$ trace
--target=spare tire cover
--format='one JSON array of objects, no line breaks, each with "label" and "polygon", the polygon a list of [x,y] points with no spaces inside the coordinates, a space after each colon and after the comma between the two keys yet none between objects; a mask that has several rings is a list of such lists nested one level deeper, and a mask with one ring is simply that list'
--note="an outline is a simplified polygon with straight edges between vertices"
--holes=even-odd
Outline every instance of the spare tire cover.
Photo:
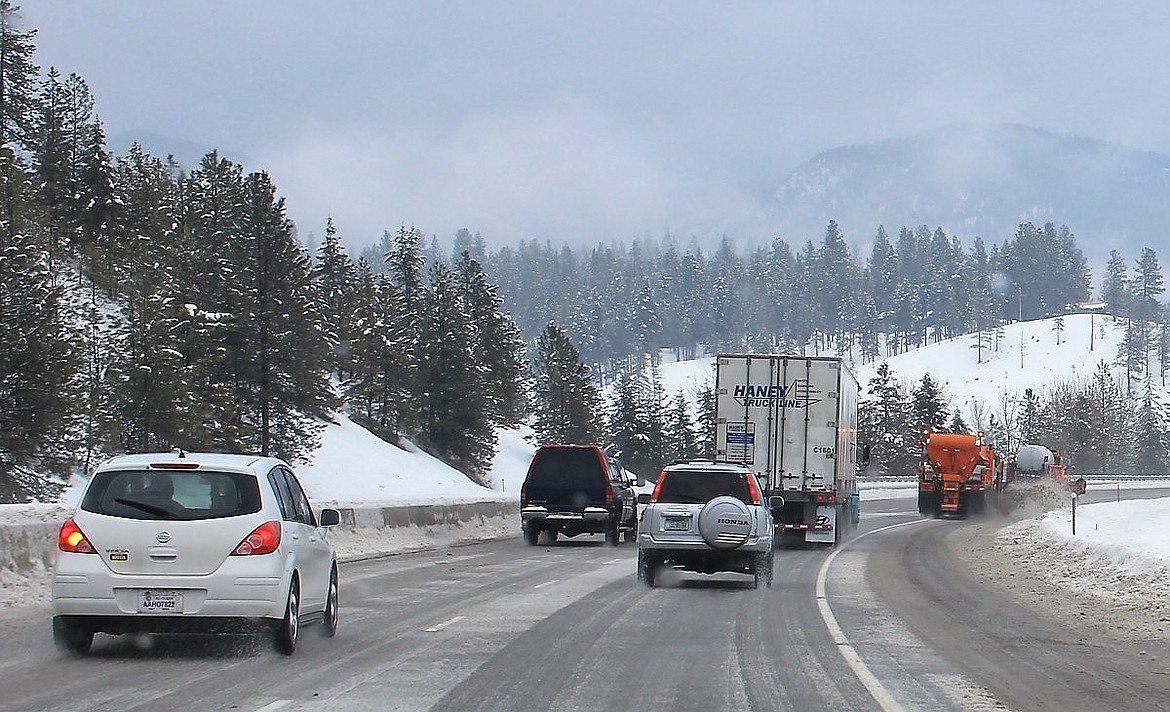
[{"label": "spare tire cover", "polygon": [[730,496],[721,496],[711,500],[703,507],[698,516],[698,529],[704,541],[713,548],[727,550],[738,548],[746,542],[752,530],[752,517],[747,505],[737,498]]}]

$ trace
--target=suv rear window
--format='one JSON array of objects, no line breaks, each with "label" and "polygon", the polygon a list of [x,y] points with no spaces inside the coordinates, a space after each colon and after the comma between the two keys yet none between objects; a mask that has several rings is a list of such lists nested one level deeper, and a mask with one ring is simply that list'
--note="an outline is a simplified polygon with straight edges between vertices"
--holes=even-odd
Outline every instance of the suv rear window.
[{"label": "suv rear window", "polygon": [[570,488],[587,488],[600,486],[605,478],[601,466],[601,461],[596,449],[584,447],[551,447],[538,450],[529,471],[527,482],[536,484]]},{"label": "suv rear window", "polygon": [[729,495],[748,503],[752,501],[744,474],[735,472],[709,471],[668,470],[664,473],[662,485],[657,501],[661,503],[704,503],[719,496]]},{"label": "suv rear window", "polygon": [[260,495],[256,478],[246,474],[215,472],[138,470],[134,471],[107,471],[96,474],[80,505],[82,510],[118,517],[149,520],[198,520],[251,514],[261,510]]}]

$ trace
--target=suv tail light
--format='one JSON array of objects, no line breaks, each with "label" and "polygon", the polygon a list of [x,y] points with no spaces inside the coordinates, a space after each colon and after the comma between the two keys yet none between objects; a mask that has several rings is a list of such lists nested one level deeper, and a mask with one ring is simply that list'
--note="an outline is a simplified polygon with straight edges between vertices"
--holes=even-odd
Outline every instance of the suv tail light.
[{"label": "suv tail light", "polygon": [[657,480],[651,496],[651,503],[657,503],[666,475],[666,472],[662,470]]},{"label": "suv tail light", "polygon": [[58,547],[60,551],[87,554],[93,554],[98,553],[71,517],[63,523],[58,536]]},{"label": "suv tail light", "polygon": [[526,489],[526,484],[523,484],[520,490],[520,507],[523,508],[527,506],[528,500]]},{"label": "suv tail light", "polygon": [[747,474],[746,481],[749,495],[753,505],[762,505],[762,498],[755,477]]},{"label": "suv tail light", "polygon": [[605,504],[607,507],[611,507],[615,501],[614,491],[612,485],[612,484],[607,483],[605,489]]},{"label": "suv tail light", "polygon": [[269,554],[276,550],[279,546],[281,539],[282,529],[279,521],[269,521],[259,526],[237,545],[231,554],[241,556]]}]

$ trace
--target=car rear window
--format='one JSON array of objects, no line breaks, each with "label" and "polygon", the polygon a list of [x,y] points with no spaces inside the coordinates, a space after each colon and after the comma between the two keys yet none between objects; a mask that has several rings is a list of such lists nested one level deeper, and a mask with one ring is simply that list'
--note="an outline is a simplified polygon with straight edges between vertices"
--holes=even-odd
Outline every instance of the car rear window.
[{"label": "car rear window", "polygon": [[704,503],[716,497],[726,495],[735,497],[745,502],[751,502],[745,474],[733,472],[713,471],[691,471],[666,471],[657,501],[661,503]]},{"label": "car rear window", "polygon": [[80,505],[83,510],[117,517],[151,520],[195,520],[237,516],[259,512],[261,507],[259,488],[255,477],[240,473],[149,470],[98,472],[94,477]]},{"label": "car rear window", "polygon": [[579,488],[598,487],[604,482],[604,476],[597,450],[590,448],[573,448],[558,447],[541,449],[536,453],[528,474],[528,483],[570,488]]}]

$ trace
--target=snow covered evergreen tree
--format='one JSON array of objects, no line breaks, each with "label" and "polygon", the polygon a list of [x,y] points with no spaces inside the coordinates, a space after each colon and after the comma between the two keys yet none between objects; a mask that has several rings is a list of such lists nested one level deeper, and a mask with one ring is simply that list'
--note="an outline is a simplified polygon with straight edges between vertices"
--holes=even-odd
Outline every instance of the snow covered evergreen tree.
[{"label": "snow covered evergreen tree", "polygon": [[509,426],[518,424],[526,410],[525,347],[519,329],[508,314],[503,311],[502,302],[479,262],[463,251],[455,265],[454,276],[462,304],[474,329],[473,349],[476,361],[484,369],[485,395],[489,400],[492,420],[496,425]]},{"label": "snow covered evergreen tree", "polygon": [[26,147],[25,143],[33,129],[34,111],[38,101],[38,89],[40,69],[32,60],[36,49],[34,42],[36,30],[23,30],[20,6],[12,4],[10,0],[0,0],[0,148],[8,147],[15,153],[17,147]]},{"label": "snow covered evergreen tree", "polygon": [[482,483],[496,449],[495,425],[496,410],[485,368],[476,358],[477,329],[464,307],[455,278],[444,262],[433,264],[430,270],[430,286],[422,303],[423,309],[419,321],[419,342],[417,346],[417,392],[419,399],[419,443],[437,457]]},{"label": "snow covered evergreen tree", "polygon": [[342,383],[342,392],[356,419],[393,442],[397,432],[410,430],[418,420],[411,396],[415,378],[410,335],[406,327],[405,307],[400,293],[384,274],[375,271],[366,259],[358,261],[353,313],[348,320],[351,337],[351,375]]},{"label": "snow covered evergreen tree", "polygon": [[324,240],[318,249],[313,269],[313,278],[321,298],[321,309],[332,346],[334,361],[333,368],[339,378],[344,379],[352,373],[352,337],[349,328],[356,306],[354,296],[357,278],[357,269],[345,250],[331,216],[327,220]]},{"label": "snow covered evergreen tree", "polygon": [[[22,502],[34,497],[54,498],[60,487],[39,475],[45,471],[65,475],[74,455],[69,444],[76,441],[74,427],[79,396],[77,379],[80,373],[79,337],[67,323],[62,307],[62,288],[56,285],[49,268],[44,224],[32,183],[10,149],[0,146],[0,177],[4,189],[0,190],[0,502]],[[30,468],[35,464],[43,468],[39,473]]]},{"label": "snow covered evergreen tree", "polygon": [[887,362],[882,362],[878,367],[874,376],[865,387],[859,405],[859,426],[858,441],[870,443],[871,449],[871,460],[888,474],[912,471],[918,455],[914,450],[918,430],[915,426],[911,403],[905,389]]},{"label": "snow covered evergreen tree", "polygon": [[579,354],[563,330],[552,321],[538,339],[537,357],[533,364],[534,380],[533,404],[536,417],[534,429],[538,444],[551,443],[599,443],[604,420],[601,396],[594,383],[587,367],[581,363]]},{"label": "snow covered evergreen tree", "polygon": [[911,393],[911,400],[914,422],[918,429],[944,430],[950,410],[949,398],[945,394],[939,384],[927,372]]}]

